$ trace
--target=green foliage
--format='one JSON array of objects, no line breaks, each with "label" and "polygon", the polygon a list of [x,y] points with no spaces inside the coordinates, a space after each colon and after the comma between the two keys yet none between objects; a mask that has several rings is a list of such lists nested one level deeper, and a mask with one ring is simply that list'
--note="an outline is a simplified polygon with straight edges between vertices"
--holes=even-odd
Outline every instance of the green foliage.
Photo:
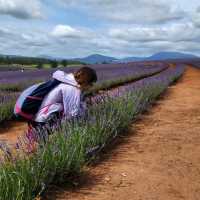
[{"label": "green foliage", "polygon": [[84,63],[77,61],[71,60],[67,60],[65,59],[61,61],[58,61],[50,59],[37,57],[33,57],[15,56],[8,56],[4,55],[6,56],[0,56],[0,65],[10,65],[14,64],[23,65],[29,66],[34,65],[37,67],[46,64],[51,64],[51,63],[56,61],[58,63],[63,65],[64,66],[71,65],[76,65],[84,64]]},{"label": "green foliage", "polygon": [[0,64],[13,64],[28,65],[36,64],[43,63],[41,64],[49,63],[50,61],[50,59],[40,58],[35,57],[31,57],[15,56],[0,56]]},{"label": "green foliage", "polygon": [[42,82],[44,81],[38,79],[38,80],[31,81],[27,82],[27,81],[11,84],[13,83],[9,83],[0,85],[0,92],[20,92],[25,89],[31,85]]},{"label": "green foliage", "polygon": [[12,100],[6,103],[7,104],[0,105],[0,122],[7,120],[10,120],[13,116],[13,108],[15,104],[15,100]]},{"label": "green foliage", "polygon": [[57,68],[58,67],[58,63],[55,59],[54,61],[51,61],[51,68]]},{"label": "green foliage", "polygon": [[65,68],[68,64],[68,61],[66,60],[62,60],[61,63]]},{"label": "green foliage", "polygon": [[43,68],[43,63],[38,63],[36,67],[36,68],[41,69]]}]

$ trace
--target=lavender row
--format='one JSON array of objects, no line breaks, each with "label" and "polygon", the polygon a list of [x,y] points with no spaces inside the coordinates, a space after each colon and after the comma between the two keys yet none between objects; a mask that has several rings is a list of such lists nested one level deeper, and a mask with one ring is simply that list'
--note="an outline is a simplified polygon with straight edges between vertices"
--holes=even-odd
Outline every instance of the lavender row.
[{"label": "lavender row", "polygon": [[17,93],[3,93],[3,91],[0,95],[0,122],[2,122],[2,121],[11,119],[13,115],[13,109],[16,99],[17,98],[19,94]]},{"label": "lavender row", "polygon": [[106,93],[95,95],[97,96],[92,97],[92,101],[93,103],[102,101],[103,100],[107,97],[110,97],[115,98],[119,96],[122,96],[128,92],[136,91],[141,89],[142,88],[147,87],[152,84],[157,85],[159,84],[162,87],[167,87],[173,80],[174,82],[173,77],[178,77],[182,74],[185,69],[186,66],[182,64],[180,64],[175,67],[176,68],[170,68],[162,72],[151,77],[145,78],[136,82],[130,83],[124,86],[120,86],[110,91],[104,92]]},{"label": "lavender row", "polygon": [[[144,66],[140,65],[134,66],[129,63],[127,66],[121,67],[117,65],[115,67],[112,65],[97,65],[96,67],[98,75],[99,82],[97,82],[101,85],[96,85],[95,87],[100,88],[104,81],[112,79],[113,80],[115,80],[129,76],[130,77],[138,77],[158,72],[165,69],[168,65],[161,65],[161,64],[150,66]],[[16,98],[19,94],[19,92],[11,92],[14,91],[20,91],[29,86],[29,84],[31,85],[35,82],[29,78],[29,80],[27,75],[22,77],[26,80],[22,84],[18,83],[14,84],[9,84],[9,82],[16,81],[19,79],[22,80],[21,77],[21,72],[20,75],[18,74],[19,77],[12,78],[11,76],[14,76],[15,74],[13,71],[10,75],[9,79],[5,79],[6,83],[2,84],[0,87],[0,105],[7,103],[12,100]],[[9,92],[4,92],[5,90],[6,88]],[[36,74],[39,72],[37,71],[36,72],[32,72]],[[0,81],[4,81],[3,77]],[[37,81],[39,77],[40,76],[37,76]],[[43,76],[42,72],[40,75]],[[34,79],[35,76],[32,75]],[[31,73],[29,72],[24,72],[27,73]],[[16,74],[19,73],[18,71]]]},{"label": "lavender row", "polygon": [[[147,70],[156,70],[167,67],[168,65],[163,63],[149,64],[148,65],[143,63],[130,63],[126,64],[117,64],[97,65],[91,65],[90,67],[94,68],[97,72],[98,78],[99,76],[99,81],[101,81],[111,79],[128,75],[135,73],[140,73],[140,71]],[[50,78],[52,73],[58,69],[43,69],[39,70],[32,70],[21,72],[22,71],[10,72],[11,71],[4,72],[0,72],[0,83],[3,84],[7,84],[12,83],[16,84],[16,83],[29,81],[40,80],[45,80]],[[80,67],[71,67],[67,68],[61,68],[59,69],[63,70],[68,73],[73,72],[79,68]]]},{"label": "lavender row", "polygon": [[[137,65],[129,63],[122,67],[119,65],[98,65],[94,66],[97,71],[99,80],[98,84],[93,88],[99,89],[112,86],[113,83],[117,83],[117,81],[115,80],[125,77],[129,76],[130,77],[138,77],[158,72],[165,69],[168,65],[164,64],[164,65],[161,64],[145,66],[141,63]],[[16,91],[20,91],[29,86],[29,84],[32,85],[34,81],[29,78],[29,81],[26,81],[22,84],[19,83],[15,84],[10,84],[9,85],[8,80],[13,81],[17,81],[18,79],[14,79],[11,77],[17,74],[18,74],[19,78],[21,77],[21,74],[26,75],[22,77],[27,80],[29,76],[25,74],[30,72],[26,72],[22,73],[18,72],[11,72],[13,73],[9,74],[9,79],[6,79],[7,83],[8,84],[2,84],[0,87],[0,122],[4,120],[9,119],[12,117],[13,113],[12,108],[20,92],[14,92]],[[40,76],[41,76],[45,75],[43,73],[47,71],[48,70],[41,70],[41,72]],[[126,81],[126,79],[122,79],[119,83]],[[109,80],[110,80],[111,76],[113,80],[105,82],[105,80]],[[38,70],[37,71],[31,72],[37,74]],[[32,74],[33,78],[35,78],[36,77]],[[5,89],[9,90],[6,93]],[[38,75],[37,75],[37,81],[39,77]],[[71,69],[66,69],[69,70]],[[49,69],[48,72],[49,74]]]},{"label": "lavender row", "polygon": [[[94,153],[96,149],[102,149],[109,141],[115,137],[130,124],[132,120],[138,113],[147,108],[148,104],[163,92],[169,84],[178,78],[184,70],[184,66],[179,66],[173,69],[170,69],[157,75],[135,83],[120,87],[119,89],[108,92],[107,95],[112,98],[104,99],[103,103],[95,104],[88,109],[88,114],[83,118],[73,121],[64,121],[58,129],[53,131],[51,137],[44,137],[44,130],[38,131],[38,136],[42,135],[39,141],[39,145],[32,140],[23,138],[19,146],[17,146],[17,157],[16,155],[16,151],[12,152],[5,144],[0,145],[0,149],[2,150],[4,156],[0,168],[0,199],[5,200],[12,199],[31,200],[46,189],[51,182],[55,180],[58,181],[63,180],[63,174],[75,173],[80,172],[80,170],[87,161],[86,157],[94,159]],[[30,147],[30,143],[36,150],[32,155],[30,151],[27,151],[26,147]]]}]

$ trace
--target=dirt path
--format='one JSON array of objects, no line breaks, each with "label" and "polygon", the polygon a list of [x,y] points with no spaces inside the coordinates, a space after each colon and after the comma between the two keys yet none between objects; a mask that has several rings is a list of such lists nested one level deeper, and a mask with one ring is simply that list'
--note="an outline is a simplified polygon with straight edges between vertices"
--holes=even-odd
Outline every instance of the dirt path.
[{"label": "dirt path", "polygon": [[4,141],[10,144],[15,144],[17,140],[18,137],[24,134],[24,133],[27,129],[27,123],[23,122],[11,121],[13,122],[9,122],[5,123],[3,127],[0,127],[0,142],[3,141]]},{"label": "dirt path", "polygon": [[200,70],[192,68],[188,68],[182,79],[175,85],[169,88],[162,99],[160,99],[152,109],[141,117],[141,120],[133,124],[129,134],[121,138],[119,143],[114,149],[103,154],[103,160],[95,166],[90,167],[78,180],[76,187],[63,186],[49,191],[47,195],[46,200],[126,200],[178,200],[182,199],[189,200],[200,200]]}]

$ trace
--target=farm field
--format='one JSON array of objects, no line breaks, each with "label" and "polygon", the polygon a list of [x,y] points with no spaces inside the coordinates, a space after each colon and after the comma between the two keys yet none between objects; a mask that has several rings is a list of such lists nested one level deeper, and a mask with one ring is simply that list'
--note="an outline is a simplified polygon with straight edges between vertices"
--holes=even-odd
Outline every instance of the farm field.
[{"label": "farm field", "polygon": [[120,200],[125,199],[129,200],[150,199],[177,200],[181,199],[194,200],[198,200],[200,195],[200,177],[199,168],[200,156],[199,152],[200,136],[199,138],[200,128],[200,70],[191,67],[187,67],[185,74],[176,84],[171,86],[151,108],[147,112],[140,116],[140,119],[132,124],[129,129],[128,133],[126,132],[113,143],[111,148],[107,149],[101,156],[99,162],[92,166],[86,168],[81,175],[73,179],[74,184],[68,184],[60,186],[51,186],[43,200],[63,200],[67,199],[72,200],[81,200],[85,199],[90,200]]},{"label": "farm field", "polygon": [[[166,70],[169,66],[165,63],[146,63],[145,66],[143,62],[137,64],[133,63],[122,64],[112,65],[95,65],[93,66],[97,71],[99,81],[98,82],[94,91],[98,91],[100,89],[108,89],[113,86],[135,80],[149,76],[153,75],[154,73],[158,73],[163,70]],[[10,121],[9,124],[4,125],[4,122],[0,128],[0,140],[5,141],[11,144],[17,141],[17,138],[24,133],[27,129],[27,123],[21,122],[14,122]],[[0,112],[2,107],[4,110],[7,103],[11,109],[4,115],[0,116],[0,122],[7,119],[11,119],[13,111],[12,107],[13,108],[16,98],[20,92],[6,91],[2,91],[3,94],[1,94],[3,97],[0,103]],[[0,81],[4,81],[3,76],[6,80],[14,78],[15,82],[19,81],[20,83],[21,77],[21,72],[12,73],[8,72],[0,75]],[[47,71],[43,70],[40,70],[43,78],[48,77],[52,70]],[[40,73],[36,71],[34,72],[28,72],[24,78],[31,77]],[[73,69],[67,69],[67,73],[73,71]],[[16,83],[10,84],[9,90]],[[0,88],[3,88],[4,84],[2,84]],[[119,90],[115,90],[117,95]],[[6,82],[5,86],[7,86]],[[26,86],[29,84],[25,84]],[[13,89],[17,89],[17,87]],[[98,98],[98,94],[97,96],[96,98]]]},{"label": "farm field", "polygon": [[[140,63],[136,63],[116,64],[105,64],[91,65],[91,67],[95,69],[97,71],[98,77],[98,82],[99,82],[113,78],[121,77],[129,75],[133,73],[133,74],[140,73],[142,67],[142,71],[147,71],[151,70],[160,69],[167,66],[167,63],[158,62],[152,63],[147,63],[142,62]],[[73,72],[77,69],[81,67],[77,66],[73,66],[75,67],[70,67],[54,69],[47,69],[31,70],[22,72],[20,71],[5,71],[1,72],[0,77],[0,83],[3,84],[17,84],[22,83],[24,84],[27,80],[32,81],[39,81],[43,80],[48,79],[50,78],[52,73],[57,70],[62,70],[68,73]]]},{"label": "farm field", "polygon": [[200,1],[172,0],[167,1],[127,0],[69,0],[28,0],[0,0],[0,142],[0,200],[200,200],[200,50],[199,46],[200,30]]},{"label": "farm field", "polygon": [[[50,78],[55,69],[53,70],[39,70],[20,72],[22,71],[12,72],[9,71],[5,72],[1,72],[0,77],[0,119],[0,123],[3,121],[8,120],[12,118],[12,113],[14,104],[18,96],[22,90],[35,83],[41,82],[46,80]],[[105,65],[93,65],[93,67],[97,72],[98,78],[98,82],[94,86],[89,93],[93,93],[101,90],[116,86],[117,85],[143,78],[146,76],[150,76],[156,73],[158,73],[164,70],[168,67],[168,64],[162,63],[157,63],[153,65],[141,63],[136,65],[135,63],[130,63],[126,64],[121,64],[113,65],[115,64]],[[68,69],[62,68],[67,72],[72,72],[77,68],[66,68]]]},{"label": "farm field", "polygon": [[[200,73],[197,69],[188,67],[185,73],[185,64],[171,64],[158,62],[157,64],[146,64],[142,63],[138,64],[128,64],[122,71],[122,68],[115,71],[115,65],[110,65],[110,72],[105,69],[101,65],[95,66],[100,79],[90,97],[93,104],[88,110],[87,117],[74,122],[64,122],[61,127],[52,129],[53,136],[49,138],[44,133],[36,132],[34,136],[25,135],[17,141],[17,137],[23,135],[27,127],[25,123],[21,122],[9,122],[0,127],[1,150],[4,156],[1,160],[0,175],[0,187],[2,188],[0,192],[0,198],[8,200],[13,198],[24,199],[32,199],[43,191],[48,191],[45,198],[49,198],[49,191],[56,195],[50,195],[53,199],[57,199],[57,191],[49,189],[49,184],[57,180],[64,179],[63,174],[78,174],[89,158],[95,156],[100,151],[109,145],[112,140],[116,138],[115,142],[120,140],[123,144],[124,139],[129,139],[132,135],[130,130],[130,136],[117,137],[123,133],[132,121],[138,118],[142,112],[146,110],[168,87],[172,83],[180,78],[183,72],[184,76],[177,84],[181,83],[188,76]],[[25,156],[29,150],[30,145],[38,145],[37,151],[31,156]],[[2,100],[6,94],[16,94],[13,99],[13,102],[17,96],[18,92],[3,88]],[[17,152],[13,151],[7,144],[16,144],[16,148]],[[43,137],[39,138],[42,133],[46,138],[44,145]],[[120,177],[127,177],[127,173],[123,172]],[[4,112],[5,105],[2,101],[1,107]],[[63,194],[65,199],[69,192]],[[77,189],[81,191],[81,187],[77,187]],[[105,177],[106,180],[110,180],[110,178]],[[81,182],[83,177],[79,177]],[[134,125],[137,129],[138,124]],[[102,89],[101,93],[97,92]],[[163,102],[161,98],[159,102]],[[10,108],[13,108],[11,103]],[[35,176],[30,175],[34,173]]]}]

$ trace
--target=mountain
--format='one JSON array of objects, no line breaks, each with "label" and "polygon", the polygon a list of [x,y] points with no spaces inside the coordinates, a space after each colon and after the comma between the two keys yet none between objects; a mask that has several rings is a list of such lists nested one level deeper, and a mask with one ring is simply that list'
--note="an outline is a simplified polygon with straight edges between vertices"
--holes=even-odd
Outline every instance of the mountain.
[{"label": "mountain", "polygon": [[94,54],[84,58],[74,58],[73,60],[79,61],[82,62],[89,64],[102,63],[113,63],[126,62],[143,61],[149,61],[160,60],[177,59],[182,59],[195,58],[199,58],[196,56],[191,54],[187,54],[178,52],[160,52],[148,57],[127,57],[120,59],[114,57],[110,57],[98,54]]},{"label": "mountain", "polygon": [[158,53],[157,53],[147,58],[146,60],[159,60],[174,59],[180,59],[195,58],[199,58],[196,56],[191,54],[187,54],[178,52],[160,52]]},{"label": "mountain", "polygon": [[[82,58],[66,59],[72,61],[77,61],[88,64],[105,63],[122,63],[138,61],[151,61],[160,60],[179,59],[191,59],[198,58],[197,56],[190,54],[183,53],[179,52],[160,52],[153,55],[149,57],[127,57],[120,59],[113,57],[106,56],[98,54],[95,54]],[[46,55],[41,55],[38,57],[29,57],[14,55],[6,55],[0,54],[0,59],[3,58],[9,57],[11,59],[35,59],[40,59],[55,60],[60,61],[64,59],[65,58],[54,57]]]},{"label": "mountain", "polygon": [[111,57],[106,56],[98,54],[95,54],[88,56],[84,58],[76,58],[71,60],[74,60],[82,62],[89,64],[104,63],[110,63],[114,61],[114,60],[118,60],[117,58]]},{"label": "mountain", "polygon": [[187,54],[178,52],[160,52],[158,53],[151,55],[153,56],[147,57],[130,57],[124,58],[119,60],[119,62],[125,62],[142,61],[151,61],[160,60],[177,59],[184,59],[199,58],[196,56],[191,54]]},{"label": "mountain", "polygon": [[116,60],[116,62],[131,62],[138,61],[142,61],[148,58],[145,57],[127,57],[120,59]]}]

